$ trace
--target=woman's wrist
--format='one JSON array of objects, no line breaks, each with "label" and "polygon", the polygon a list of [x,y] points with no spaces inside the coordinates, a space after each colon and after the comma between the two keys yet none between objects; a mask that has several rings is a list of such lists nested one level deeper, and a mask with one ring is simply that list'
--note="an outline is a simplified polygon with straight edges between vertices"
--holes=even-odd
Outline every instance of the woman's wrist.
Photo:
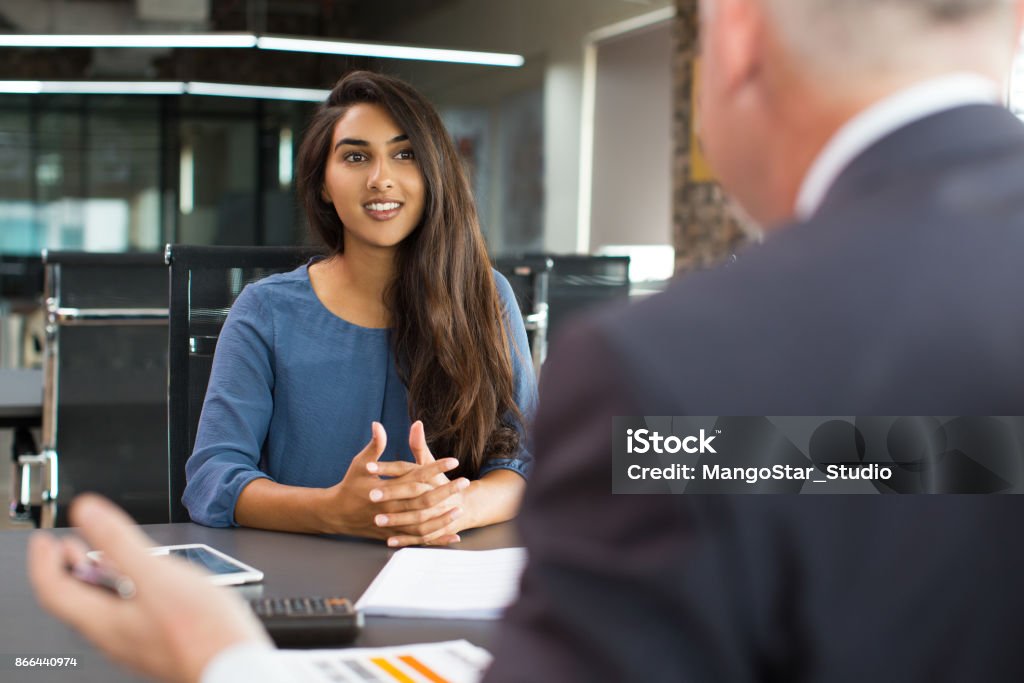
[{"label": "woman's wrist", "polygon": [[469,529],[503,522],[514,518],[518,511],[526,481],[518,474],[508,469],[499,469],[489,472],[480,478],[471,482],[464,494],[464,514],[466,523],[460,526]]},{"label": "woman's wrist", "polygon": [[343,506],[338,503],[338,485],[326,488],[313,489],[309,501],[309,511],[314,524],[320,534],[343,535],[357,535],[352,526],[342,513]]}]

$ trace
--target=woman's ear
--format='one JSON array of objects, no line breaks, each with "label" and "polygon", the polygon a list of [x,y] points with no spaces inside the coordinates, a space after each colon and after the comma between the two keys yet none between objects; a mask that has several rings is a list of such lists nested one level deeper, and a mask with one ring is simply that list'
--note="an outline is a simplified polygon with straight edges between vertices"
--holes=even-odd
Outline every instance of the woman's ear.
[{"label": "woman's ear", "polygon": [[333,204],[333,202],[329,194],[328,194],[326,186],[321,188],[321,197],[322,201],[328,204]]}]

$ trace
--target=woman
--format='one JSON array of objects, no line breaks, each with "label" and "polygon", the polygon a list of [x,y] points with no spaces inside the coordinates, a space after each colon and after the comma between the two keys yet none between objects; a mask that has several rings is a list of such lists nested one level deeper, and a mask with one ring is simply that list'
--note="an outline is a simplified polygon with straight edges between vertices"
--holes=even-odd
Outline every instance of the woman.
[{"label": "woman", "polygon": [[213,526],[243,525],[268,529],[387,538],[390,546],[457,543],[459,530],[511,519],[518,508],[531,458],[523,447],[523,421],[534,409],[536,390],[524,328],[509,283],[489,266],[469,187],[453,145],[435,109],[409,85],[384,75],[356,71],[341,79],[313,118],[298,154],[298,190],[312,228],[329,252],[328,257],[248,286],[238,298],[221,333],[194,450],[186,466],[188,482],[183,499],[194,521]]}]

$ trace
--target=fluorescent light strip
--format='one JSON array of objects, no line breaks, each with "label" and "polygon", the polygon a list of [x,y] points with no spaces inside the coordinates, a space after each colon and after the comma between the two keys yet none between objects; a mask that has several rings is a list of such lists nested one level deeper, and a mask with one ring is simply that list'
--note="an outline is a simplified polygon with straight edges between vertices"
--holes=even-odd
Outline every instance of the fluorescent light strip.
[{"label": "fluorescent light strip", "polygon": [[43,85],[41,81],[0,81],[0,92],[4,93],[35,94],[41,93]]},{"label": "fluorescent light strip", "polygon": [[198,82],[109,81],[0,81],[0,93],[35,94],[121,94],[144,95],[181,95],[185,94],[279,100],[323,102],[329,94],[329,90]]},{"label": "fluorescent light strip", "polygon": [[420,47],[363,42],[320,40],[274,36],[261,36],[244,33],[204,33],[200,34],[0,34],[0,47],[157,48],[256,48],[271,50],[359,56],[513,67],[521,67],[525,61],[521,55],[502,53]]},{"label": "fluorescent light strip", "polygon": [[159,95],[180,95],[185,93],[185,84],[180,82],[164,82],[144,81],[140,82],[122,81],[0,81],[0,92],[6,93],[49,94],[136,94]]},{"label": "fluorescent light strip", "polygon": [[257,47],[261,49],[361,56],[428,61],[433,61],[514,67],[521,67],[525,60],[521,55],[502,53],[482,52],[357,42],[318,40],[266,36],[257,38]]},{"label": "fluorescent light strip", "polygon": [[232,84],[197,82],[190,82],[185,84],[187,93],[194,95],[205,95],[248,98],[320,102],[324,101],[330,90]]},{"label": "fluorescent light strip", "polygon": [[256,46],[256,36],[252,34],[230,33],[206,33],[204,34],[139,34],[129,35],[105,34],[0,34],[0,47],[33,47],[132,48],[251,48]]}]

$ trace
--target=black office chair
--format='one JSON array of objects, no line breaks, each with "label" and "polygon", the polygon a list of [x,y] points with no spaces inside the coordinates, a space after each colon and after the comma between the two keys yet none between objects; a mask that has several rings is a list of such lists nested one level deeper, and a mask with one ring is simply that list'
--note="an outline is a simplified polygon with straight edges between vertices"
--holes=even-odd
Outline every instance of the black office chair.
[{"label": "black office chair", "polygon": [[[629,270],[630,258],[626,256],[593,256],[587,255],[525,254],[495,259],[496,264],[517,264],[537,270],[548,269],[547,286],[547,332],[546,341],[554,340],[567,321],[591,307],[614,300],[628,297],[630,290]],[[503,267],[496,266],[504,274]]]},{"label": "black office chair", "polygon": [[274,273],[292,270],[322,252],[313,248],[293,247],[215,247],[167,245],[165,259],[169,267],[170,285],[168,412],[169,509],[171,522],[189,521],[189,516],[181,501],[185,486],[185,464],[192,451],[211,369],[217,339],[231,307],[245,285]]},{"label": "black office chair", "polygon": [[113,499],[140,523],[167,522],[167,472],[166,455],[167,291],[166,270],[161,254],[109,254],[66,252],[44,252],[47,326],[45,339],[42,444],[39,454],[20,454],[13,484],[13,513],[29,517],[42,527],[67,526],[67,503],[78,493],[92,490]]},{"label": "black office chair", "polygon": [[535,373],[538,377],[547,353],[547,340],[549,321],[549,304],[548,297],[550,273],[553,265],[552,259],[545,257],[534,258],[505,257],[494,259],[494,267],[509,281],[523,317]]}]

